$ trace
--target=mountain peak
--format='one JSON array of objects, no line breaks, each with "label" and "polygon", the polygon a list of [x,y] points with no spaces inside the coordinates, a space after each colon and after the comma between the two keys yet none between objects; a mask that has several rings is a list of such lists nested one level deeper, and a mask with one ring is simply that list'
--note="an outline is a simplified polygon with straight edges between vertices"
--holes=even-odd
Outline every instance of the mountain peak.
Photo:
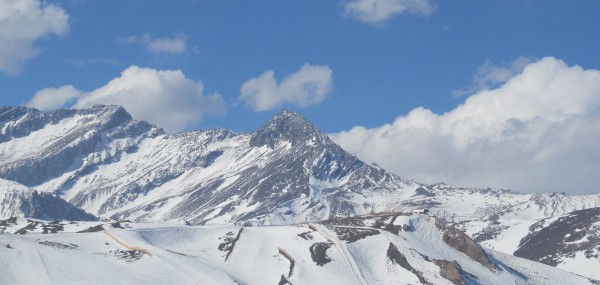
[{"label": "mountain peak", "polygon": [[84,114],[93,114],[101,118],[106,119],[111,118],[115,120],[120,122],[133,120],[132,116],[128,113],[124,107],[117,105],[93,105],[92,107],[85,109],[79,109],[79,113]]},{"label": "mountain peak", "polygon": [[287,127],[291,129],[300,127],[305,128],[311,128],[317,130],[317,127],[313,125],[313,124],[300,114],[290,110],[285,110],[273,116],[266,124],[265,127],[272,126],[270,127],[279,126]]},{"label": "mountain peak", "polygon": [[287,141],[294,145],[301,142],[305,142],[313,138],[322,138],[326,136],[313,124],[301,115],[293,111],[288,110],[284,110],[269,120],[264,126],[253,133],[250,142],[251,146],[259,146],[268,145],[273,148],[279,141]]},{"label": "mountain peak", "polygon": [[288,109],[286,109],[282,111],[274,116],[273,119],[280,118],[295,118],[302,119],[306,120],[303,116],[296,112]]}]

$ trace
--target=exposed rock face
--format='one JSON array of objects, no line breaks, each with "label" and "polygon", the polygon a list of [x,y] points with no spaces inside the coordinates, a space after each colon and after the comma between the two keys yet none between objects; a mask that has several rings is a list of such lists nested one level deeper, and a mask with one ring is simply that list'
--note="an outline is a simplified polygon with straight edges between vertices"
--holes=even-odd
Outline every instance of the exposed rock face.
[{"label": "exposed rock face", "polygon": [[333,244],[330,242],[319,242],[312,245],[311,245],[309,249],[310,251],[312,260],[319,266],[323,266],[328,263],[332,261],[332,259],[327,255],[327,251]]},{"label": "exposed rock face", "polygon": [[268,146],[271,148],[275,148],[281,141],[286,141],[294,145],[305,144],[310,141],[320,145],[322,144],[333,145],[334,143],[315,126],[300,115],[294,112],[285,110],[268,122],[264,126],[253,133],[248,144],[252,147]]},{"label": "exposed rock face", "polygon": [[498,238],[502,233],[505,230],[509,228],[509,227],[504,225],[498,224],[490,224],[478,232],[473,235],[473,239],[477,242],[481,242]]},{"label": "exposed rock face", "polygon": [[340,239],[349,243],[352,243],[370,236],[379,235],[380,231],[373,229],[348,228],[344,227],[333,227],[333,229]]},{"label": "exposed rock face", "polygon": [[398,250],[397,246],[390,242],[387,252],[387,255],[390,260],[395,263],[399,265],[410,272],[416,275],[419,280],[421,284],[432,284],[426,280],[422,272],[419,271],[409,264],[405,256]]},{"label": "exposed rock face", "polygon": [[42,193],[24,186],[15,182],[0,179],[0,219],[7,219],[13,217],[21,217],[48,220],[54,221],[59,220],[88,221],[96,220],[96,217],[87,213],[80,209],[75,207],[62,199],[49,193]]},{"label": "exposed rock face", "polygon": [[443,231],[444,231],[446,227],[444,221],[438,218],[436,218],[434,223],[435,223],[436,228],[438,228],[438,230]]},{"label": "exposed rock face", "polygon": [[600,208],[591,208],[570,213],[557,219],[557,220],[547,224],[547,220],[542,220],[530,227],[530,233],[520,241],[519,247],[513,255],[537,261],[554,266],[558,265],[562,259],[574,256],[579,252],[583,253],[587,259],[600,261]]},{"label": "exposed rock face", "polygon": [[6,219],[12,217],[22,217],[53,221],[58,220],[85,221],[93,221],[98,219],[94,216],[80,209],[75,207],[62,199],[49,193],[40,193],[34,190],[28,190],[23,192],[11,191],[0,194],[0,208],[2,208],[0,218]]},{"label": "exposed rock face", "polygon": [[440,275],[448,280],[454,284],[459,285],[466,285],[467,283],[463,277],[463,273],[462,269],[459,264],[455,261],[441,260],[436,260],[435,262],[440,268]]},{"label": "exposed rock face", "polygon": [[497,269],[496,265],[491,262],[488,257],[484,250],[472,239],[466,234],[460,230],[454,227],[450,227],[443,231],[443,239],[447,244],[468,256],[472,259],[478,262],[486,267],[491,270],[495,270]]},{"label": "exposed rock face", "polygon": [[49,193],[38,193],[36,190],[23,195],[22,197],[21,208],[25,217],[51,221],[56,220],[83,221],[93,221],[98,219],[94,216],[87,213],[80,209],[75,207],[69,203],[60,198],[56,197]]}]

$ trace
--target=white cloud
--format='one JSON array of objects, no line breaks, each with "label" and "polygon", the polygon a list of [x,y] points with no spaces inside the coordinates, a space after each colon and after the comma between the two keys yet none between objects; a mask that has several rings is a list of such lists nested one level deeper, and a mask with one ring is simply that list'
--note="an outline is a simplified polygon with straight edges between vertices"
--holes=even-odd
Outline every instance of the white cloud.
[{"label": "white cloud", "polygon": [[179,131],[191,128],[200,121],[205,114],[223,115],[226,111],[225,103],[219,94],[206,95],[202,84],[189,79],[179,70],[158,70],[131,66],[122,72],[121,76],[112,80],[105,85],[90,92],[79,91],[71,86],[65,86],[55,89],[50,88],[39,91],[27,105],[44,109],[50,109],[64,106],[70,100],[77,99],[72,105],[66,107],[84,108],[99,104],[108,105],[112,104],[124,106],[134,118],[154,123],[168,131]]},{"label": "white cloud", "polygon": [[37,0],[0,0],[0,71],[13,75],[20,73],[25,62],[37,55],[41,51],[34,45],[37,40],[48,37],[52,35],[63,36],[68,32],[69,28],[68,21],[69,17],[65,11],[57,5],[41,3]]},{"label": "white cloud", "polygon": [[278,84],[275,78],[273,70],[268,70],[258,77],[245,81],[241,87],[239,100],[244,102],[247,107],[251,108],[255,111],[263,111],[275,109],[285,105],[294,105],[302,108],[322,102],[333,89],[332,69],[325,65],[316,65],[304,64],[299,71],[289,75]]},{"label": "white cloud", "polygon": [[527,65],[522,72],[510,78],[501,86],[495,89],[482,91],[467,98],[465,103],[444,114],[436,114],[426,108],[416,108],[406,115],[398,117],[393,123],[370,129],[358,127],[336,134],[331,137],[344,148],[366,161],[375,162],[386,168],[407,178],[425,182],[445,182],[463,186],[506,188],[528,192],[551,191],[562,191],[574,193],[597,192],[600,184],[600,128],[600,70],[585,70],[578,66],[569,66],[559,59],[548,57]]},{"label": "white cloud", "polygon": [[145,47],[149,51],[154,53],[177,54],[181,54],[185,53],[188,49],[187,44],[187,36],[184,34],[177,34],[172,37],[167,37],[153,38],[148,34],[144,34],[140,36],[131,36],[121,39],[121,42],[125,44],[139,44]]},{"label": "white cloud", "polygon": [[46,88],[41,90],[37,92],[34,96],[26,105],[30,107],[36,108],[42,110],[50,110],[59,108],[69,103],[72,103],[72,101],[81,97],[83,93],[75,88],[71,85],[66,85],[59,88]]},{"label": "white cloud", "polygon": [[432,14],[435,8],[428,0],[354,0],[345,3],[344,7],[346,16],[354,18],[360,21],[372,24],[379,24],[388,20],[392,17],[407,12],[413,14],[426,16]]},{"label": "white cloud", "polygon": [[517,74],[521,73],[526,66],[534,60],[526,57],[520,57],[510,63],[497,66],[493,64],[488,58],[482,65],[478,67],[476,74],[473,77],[473,81],[469,87],[453,91],[453,95],[456,97],[467,95],[471,95],[480,91],[498,87]]}]

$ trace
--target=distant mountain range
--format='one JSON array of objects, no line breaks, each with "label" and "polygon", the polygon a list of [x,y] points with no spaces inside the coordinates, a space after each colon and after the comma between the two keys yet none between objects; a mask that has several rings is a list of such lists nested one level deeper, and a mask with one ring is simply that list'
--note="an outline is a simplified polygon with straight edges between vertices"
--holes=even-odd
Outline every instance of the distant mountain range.
[{"label": "distant mountain range", "polygon": [[[45,219],[89,220],[95,218],[140,221],[185,221],[191,224],[285,225],[308,221],[318,221],[388,211],[408,211],[427,208],[434,215],[461,229],[485,247],[539,261],[590,277],[600,278],[599,273],[584,270],[599,263],[599,225],[600,194],[573,196],[557,193],[522,194],[504,190],[462,188],[442,184],[428,185],[402,178],[377,166],[363,162],[339,147],[315,126],[297,113],[285,111],[275,116],[261,128],[251,133],[239,134],[219,129],[170,134],[147,122],[134,120],[121,106],[95,106],[89,109],[46,112],[24,107],[0,107],[0,219],[15,216]],[[567,248],[549,251],[543,256],[535,254],[542,247]],[[546,240],[545,236],[557,231],[564,232],[561,238]],[[564,221],[576,220],[580,227]]]}]

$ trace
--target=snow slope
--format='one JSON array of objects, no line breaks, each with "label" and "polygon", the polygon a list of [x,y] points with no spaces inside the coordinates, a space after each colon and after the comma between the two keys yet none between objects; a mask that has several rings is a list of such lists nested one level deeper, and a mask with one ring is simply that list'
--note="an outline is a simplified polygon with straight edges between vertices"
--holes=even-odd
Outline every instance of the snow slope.
[{"label": "snow slope", "polygon": [[576,211],[556,218],[541,220],[530,227],[530,233],[520,241],[518,249],[513,253],[517,256],[526,258],[547,264],[596,279],[600,279],[600,272],[598,272],[600,261],[600,208],[589,209]]},{"label": "snow slope", "polygon": [[[21,235],[8,234],[0,235],[0,274],[3,284],[258,284],[352,284],[413,284],[421,282],[432,284],[593,284],[591,280],[551,267],[497,253],[487,256],[491,262],[486,266],[453,247],[444,238],[444,230],[434,218],[421,215],[403,216],[391,215],[358,217],[353,220],[331,220],[321,224],[303,224],[291,226],[240,227],[234,226],[188,226],[161,224],[120,223],[111,225],[94,222],[70,223],[58,234],[39,234],[34,231]],[[125,244],[148,250],[152,255],[129,250],[101,230],[75,234],[78,229],[91,229],[100,225]],[[23,226],[24,219],[8,230],[15,230]]]}]

